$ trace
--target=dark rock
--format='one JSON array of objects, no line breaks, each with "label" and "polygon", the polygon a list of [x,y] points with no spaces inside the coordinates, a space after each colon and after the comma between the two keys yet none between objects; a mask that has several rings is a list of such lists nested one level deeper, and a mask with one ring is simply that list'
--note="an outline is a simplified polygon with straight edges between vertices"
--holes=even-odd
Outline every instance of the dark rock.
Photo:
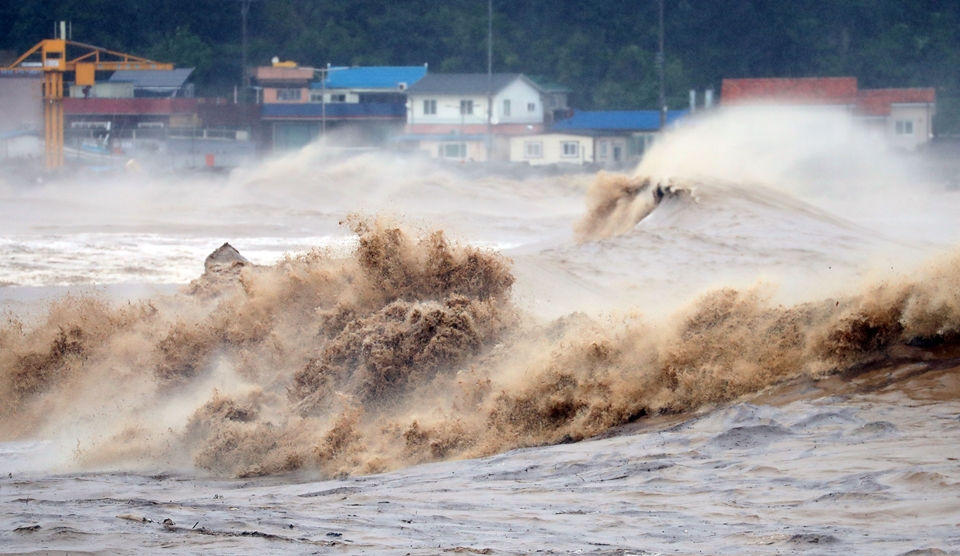
[{"label": "dark rock", "polygon": [[208,272],[217,267],[224,266],[232,267],[249,265],[251,263],[244,257],[233,247],[229,243],[225,243],[211,253],[206,259],[204,265],[205,271]]}]

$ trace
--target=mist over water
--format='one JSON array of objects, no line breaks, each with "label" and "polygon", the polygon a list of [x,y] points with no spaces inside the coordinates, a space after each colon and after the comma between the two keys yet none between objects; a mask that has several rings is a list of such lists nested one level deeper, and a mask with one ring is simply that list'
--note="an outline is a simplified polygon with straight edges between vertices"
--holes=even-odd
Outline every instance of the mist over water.
[{"label": "mist over water", "polygon": [[[167,471],[215,477],[348,477],[393,471],[422,463],[492,456],[512,449],[571,443],[659,419],[677,423],[745,399],[801,400],[807,413],[829,392],[863,393],[862,373],[909,366],[912,376],[951,368],[960,353],[960,254],[955,250],[957,197],[920,157],[893,154],[839,113],[766,107],[709,113],[669,133],[630,174],[486,175],[415,159],[369,154],[330,164],[320,145],[223,176],[90,176],[45,184],[3,184],[3,254],[6,289],[83,283],[101,287],[30,304],[30,313],[11,308],[0,332],[0,439],[46,442],[33,469]],[[788,435],[808,434],[803,414],[774,418],[718,418],[716,436],[702,450],[759,448]],[[117,300],[109,285],[126,282],[178,284],[176,292]],[[249,261],[203,259],[227,240]],[[942,375],[937,403],[957,402],[950,371]],[[923,400],[927,388],[913,384],[903,395]],[[882,384],[896,398],[898,381]]]}]

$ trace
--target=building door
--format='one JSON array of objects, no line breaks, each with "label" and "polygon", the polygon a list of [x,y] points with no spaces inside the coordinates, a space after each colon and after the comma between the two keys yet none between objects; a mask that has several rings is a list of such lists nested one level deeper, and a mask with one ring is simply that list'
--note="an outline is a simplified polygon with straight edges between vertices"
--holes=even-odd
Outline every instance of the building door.
[{"label": "building door", "polygon": [[613,149],[613,158],[614,162],[620,162],[622,158],[622,146],[618,145],[615,145]]}]

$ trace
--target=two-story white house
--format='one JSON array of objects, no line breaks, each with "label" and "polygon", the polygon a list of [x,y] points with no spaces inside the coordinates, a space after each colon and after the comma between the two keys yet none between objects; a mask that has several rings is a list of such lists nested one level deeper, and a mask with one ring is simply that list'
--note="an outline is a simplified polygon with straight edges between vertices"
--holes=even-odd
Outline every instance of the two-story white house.
[{"label": "two-story white house", "polygon": [[509,140],[511,136],[541,132],[544,128],[544,91],[534,82],[522,74],[478,74],[428,74],[407,89],[407,116],[406,133],[399,141],[415,145],[435,157],[462,161],[509,160]]}]

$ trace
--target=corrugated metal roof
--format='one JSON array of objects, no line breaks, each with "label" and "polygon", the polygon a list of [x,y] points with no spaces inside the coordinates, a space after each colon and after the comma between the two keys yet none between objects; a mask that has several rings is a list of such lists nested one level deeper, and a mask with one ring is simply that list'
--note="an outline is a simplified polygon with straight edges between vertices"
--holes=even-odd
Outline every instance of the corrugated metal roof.
[{"label": "corrugated metal roof", "polygon": [[541,88],[531,80],[522,74],[514,73],[493,73],[491,84],[486,73],[452,73],[450,74],[428,74],[407,90],[408,94],[466,95],[471,94],[475,95],[486,94],[488,90],[488,83],[492,85],[491,92],[495,94],[520,78],[535,89],[542,92]]},{"label": "corrugated metal roof", "polygon": [[114,82],[133,82],[135,88],[165,88],[176,89],[182,87],[193,71],[193,68],[180,68],[171,70],[119,70],[114,72],[107,81]]},{"label": "corrugated metal roof", "polygon": [[834,77],[830,78],[767,78],[745,79],[726,79],[722,81],[721,104],[739,104],[751,102],[778,101],[806,104],[853,104],[856,100],[858,84],[855,77]]},{"label": "corrugated metal roof", "polygon": [[[574,116],[556,123],[550,130],[554,131],[591,131],[657,131],[660,126],[660,115],[658,110],[641,110],[637,111],[574,111]],[[687,114],[688,110],[673,110],[667,112],[667,124],[672,123]]]},{"label": "corrugated metal roof", "polygon": [[877,89],[859,90],[857,97],[857,114],[872,116],[886,116],[891,114],[891,104],[903,104],[935,103],[936,97],[935,88],[892,88],[890,89]]},{"label": "corrugated metal roof", "polygon": [[[325,110],[326,118],[331,119],[353,118],[364,119],[401,119],[406,117],[406,105],[401,103],[327,103]],[[266,119],[303,119],[318,120],[322,118],[324,113],[323,105],[316,103],[292,103],[290,104],[263,104],[261,110],[262,117]]]},{"label": "corrugated metal roof", "polygon": [[[399,90],[399,86],[402,82],[408,87],[422,79],[427,73],[427,66],[383,66],[379,67],[371,67],[331,68],[323,86],[330,89],[385,89],[393,91]],[[321,83],[311,83],[311,89],[321,89]]]}]

